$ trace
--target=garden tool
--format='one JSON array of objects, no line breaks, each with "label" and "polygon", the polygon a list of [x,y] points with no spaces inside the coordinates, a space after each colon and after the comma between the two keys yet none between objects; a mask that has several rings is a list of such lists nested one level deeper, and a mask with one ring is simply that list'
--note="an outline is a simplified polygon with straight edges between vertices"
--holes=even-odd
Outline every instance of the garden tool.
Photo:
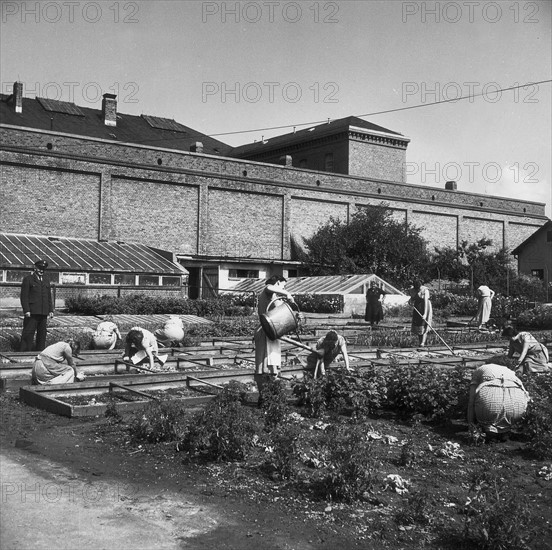
[{"label": "garden tool", "polygon": [[[427,325],[437,336],[441,341],[453,355],[457,355],[456,354],[453,349],[449,346],[439,334],[431,325],[431,324],[426,321],[425,321]],[[414,307],[414,311],[420,315],[422,317],[424,316]]]}]

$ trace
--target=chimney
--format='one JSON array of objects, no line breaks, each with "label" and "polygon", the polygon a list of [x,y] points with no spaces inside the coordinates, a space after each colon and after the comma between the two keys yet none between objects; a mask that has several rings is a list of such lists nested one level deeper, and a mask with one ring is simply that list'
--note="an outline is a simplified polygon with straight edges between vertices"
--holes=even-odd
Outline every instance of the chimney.
[{"label": "chimney", "polygon": [[456,191],[457,189],[457,182],[455,181],[447,181],[445,185],[445,189],[448,190]]},{"label": "chimney", "polygon": [[106,93],[103,95],[102,106],[102,112],[105,126],[111,126],[115,127],[117,123],[117,103],[116,99],[117,95]]},{"label": "chimney", "polygon": [[201,142],[196,142],[191,145],[190,146],[190,152],[201,153],[203,153],[203,143]]},{"label": "chimney", "polygon": [[280,164],[284,166],[292,166],[292,156],[290,155],[283,155],[285,156],[281,156],[279,159]]},{"label": "chimney", "polygon": [[15,81],[13,87],[13,96],[15,107],[15,113],[22,113],[23,86],[23,82]]}]

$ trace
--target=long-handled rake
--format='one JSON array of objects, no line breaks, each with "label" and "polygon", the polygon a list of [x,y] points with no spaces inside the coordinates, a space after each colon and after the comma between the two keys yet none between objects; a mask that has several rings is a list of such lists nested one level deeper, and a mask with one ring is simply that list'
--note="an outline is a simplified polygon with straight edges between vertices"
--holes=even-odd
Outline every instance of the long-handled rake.
[{"label": "long-handled rake", "polygon": [[[439,334],[432,326],[429,322],[425,321],[424,321],[427,325],[437,336],[441,341],[453,355],[457,355],[454,351],[445,341]],[[423,318],[423,316],[414,306],[414,311]]]}]

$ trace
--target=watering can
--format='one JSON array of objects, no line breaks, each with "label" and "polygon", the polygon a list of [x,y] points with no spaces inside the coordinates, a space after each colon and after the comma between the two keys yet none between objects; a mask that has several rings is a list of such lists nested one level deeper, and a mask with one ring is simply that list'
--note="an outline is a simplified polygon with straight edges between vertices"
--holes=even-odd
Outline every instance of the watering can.
[{"label": "watering can", "polygon": [[294,312],[288,302],[281,298],[277,298],[269,303],[266,313],[260,315],[260,320],[263,330],[270,340],[275,340],[284,336],[292,332],[296,332],[298,328],[298,321],[297,317],[298,313]]}]

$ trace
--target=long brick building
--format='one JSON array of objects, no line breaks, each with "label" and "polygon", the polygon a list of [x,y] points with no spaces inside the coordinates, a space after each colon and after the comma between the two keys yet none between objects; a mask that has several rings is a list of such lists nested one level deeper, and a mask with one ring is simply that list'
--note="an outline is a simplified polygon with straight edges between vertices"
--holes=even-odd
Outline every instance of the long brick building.
[{"label": "long brick building", "polygon": [[485,236],[492,239],[495,247],[515,248],[547,221],[542,203],[458,191],[455,182],[448,182],[445,189],[405,183],[404,167],[409,139],[398,133],[354,117],[346,118],[269,140],[234,148],[169,119],[118,113],[116,96],[105,93],[101,110],[81,107],[71,103],[22,96],[23,83],[15,82],[13,94],[0,96],[0,155],[1,177],[0,233],[136,243],[171,252],[189,272],[191,297],[204,290],[231,288],[239,279],[278,273],[294,276],[300,267],[292,256],[291,238],[299,243],[332,216],[346,221],[358,207],[386,202],[398,217],[421,227],[431,247],[454,246],[461,240],[475,241]]}]

